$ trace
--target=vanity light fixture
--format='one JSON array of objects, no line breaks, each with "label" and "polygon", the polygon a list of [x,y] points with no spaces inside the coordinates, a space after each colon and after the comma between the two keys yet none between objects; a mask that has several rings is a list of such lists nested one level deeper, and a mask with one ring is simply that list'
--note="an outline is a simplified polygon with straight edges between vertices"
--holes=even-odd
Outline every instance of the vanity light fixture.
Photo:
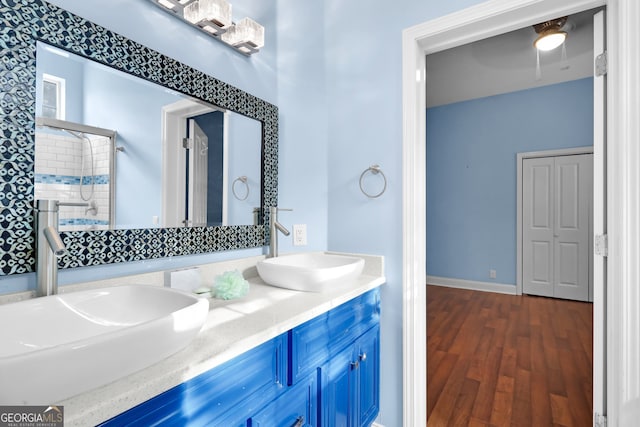
[{"label": "vanity light fixture", "polygon": [[264,46],[264,27],[259,24],[250,18],[247,17],[242,19],[221,36],[223,41],[241,51],[247,54],[251,54],[258,51],[262,47]]},{"label": "vanity light fixture", "polygon": [[227,0],[149,0],[155,5],[177,17],[245,55],[249,56],[259,51],[264,45],[264,27],[250,18],[244,18],[235,24],[232,20],[232,7]]},{"label": "vanity light fixture", "polygon": [[215,34],[219,32],[222,34],[232,25],[232,6],[225,0],[195,0],[184,8],[183,15],[184,19],[210,33]]},{"label": "vanity light fixture", "polygon": [[558,18],[534,25],[533,27],[538,36],[534,42],[534,47],[541,51],[549,51],[554,49],[563,44],[567,36],[567,32],[561,30],[567,22],[568,17],[564,17]]}]

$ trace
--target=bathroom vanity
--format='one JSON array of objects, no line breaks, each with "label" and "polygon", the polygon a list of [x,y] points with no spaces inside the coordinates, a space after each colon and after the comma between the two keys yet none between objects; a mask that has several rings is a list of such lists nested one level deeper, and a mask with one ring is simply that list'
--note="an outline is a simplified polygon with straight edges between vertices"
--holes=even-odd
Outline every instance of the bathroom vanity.
[{"label": "bathroom vanity", "polygon": [[[198,336],[182,351],[137,373],[59,403],[65,407],[65,426],[98,425],[191,425],[254,426],[277,425],[348,425],[370,425],[377,415],[379,406],[379,346],[380,286],[385,282],[382,256],[362,256],[365,260],[364,272],[355,279],[322,292],[302,292],[268,286],[255,274],[256,257],[201,266],[202,277],[211,278],[222,271],[239,268],[250,282],[250,293],[243,298],[226,301],[211,299],[208,318]],[[153,284],[160,276],[159,272],[106,281],[100,285],[112,285],[114,281]]]}]

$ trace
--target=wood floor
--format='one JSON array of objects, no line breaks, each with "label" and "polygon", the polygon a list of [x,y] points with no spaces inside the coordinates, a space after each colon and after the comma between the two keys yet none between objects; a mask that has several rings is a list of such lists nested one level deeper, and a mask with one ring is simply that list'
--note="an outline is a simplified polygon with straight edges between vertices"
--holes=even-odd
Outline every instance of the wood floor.
[{"label": "wood floor", "polygon": [[428,381],[427,402],[428,426],[530,426],[534,427],[561,426],[592,426],[592,304],[539,297],[506,295],[433,286],[427,286],[427,377]]}]

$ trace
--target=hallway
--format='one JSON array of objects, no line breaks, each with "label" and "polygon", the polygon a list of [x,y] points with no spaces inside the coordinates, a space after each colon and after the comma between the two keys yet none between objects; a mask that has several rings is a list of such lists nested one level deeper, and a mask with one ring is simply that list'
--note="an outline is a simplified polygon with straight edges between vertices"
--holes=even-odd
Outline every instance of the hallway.
[{"label": "hallway", "polygon": [[429,427],[452,426],[592,426],[592,304],[588,303],[529,296],[517,296],[432,286],[427,286],[427,410]]}]

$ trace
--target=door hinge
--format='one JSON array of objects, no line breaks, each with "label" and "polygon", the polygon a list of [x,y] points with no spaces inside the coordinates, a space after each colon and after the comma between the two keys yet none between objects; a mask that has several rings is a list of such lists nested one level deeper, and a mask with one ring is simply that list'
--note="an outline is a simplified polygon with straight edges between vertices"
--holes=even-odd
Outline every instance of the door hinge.
[{"label": "door hinge", "polygon": [[594,239],[594,251],[595,255],[606,257],[608,256],[608,237],[607,233],[602,235],[596,235]]},{"label": "door hinge", "polygon": [[594,419],[594,427],[607,427],[607,420],[606,416],[596,413],[595,412]]},{"label": "door hinge", "polygon": [[595,76],[598,77],[606,75],[608,70],[607,52],[605,50],[602,54],[598,55],[595,59]]},{"label": "door hinge", "polygon": [[194,143],[193,139],[189,138],[183,138],[182,143],[184,149],[193,149],[194,147]]}]

